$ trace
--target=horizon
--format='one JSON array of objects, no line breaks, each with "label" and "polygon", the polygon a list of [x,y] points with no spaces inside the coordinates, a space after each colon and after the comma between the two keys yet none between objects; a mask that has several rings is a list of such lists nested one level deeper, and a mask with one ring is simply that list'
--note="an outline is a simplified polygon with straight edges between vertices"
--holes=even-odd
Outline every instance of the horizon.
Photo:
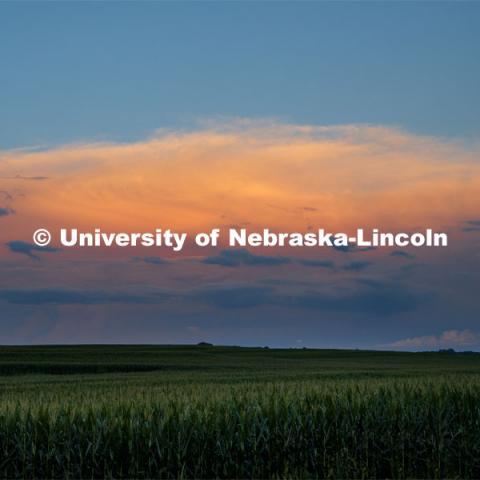
[{"label": "horizon", "polygon": [[172,344],[150,343],[73,343],[29,344],[0,344],[0,348],[18,347],[22,348],[39,347],[37,348],[50,347],[145,347],[192,347],[207,348],[216,347],[220,348],[243,349],[272,350],[302,350],[329,351],[362,352],[397,353],[427,353],[462,354],[480,354],[480,350],[459,350],[449,347],[441,348],[437,350],[409,350],[401,349],[393,350],[376,348],[357,348],[353,347],[347,348],[329,348],[309,346],[291,346],[249,345],[221,344],[213,344],[207,341],[199,341],[198,343],[182,344],[183,343]]}]

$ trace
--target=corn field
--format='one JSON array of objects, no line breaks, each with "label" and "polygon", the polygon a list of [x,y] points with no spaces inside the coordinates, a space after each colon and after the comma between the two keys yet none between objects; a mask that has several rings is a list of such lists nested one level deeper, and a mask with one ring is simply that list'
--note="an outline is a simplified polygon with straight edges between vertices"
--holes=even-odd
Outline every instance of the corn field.
[{"label": "corn field", "polygon": [[221,368],[200,373],[182,371],[61,375],[30,375],[6,376],[1,379],[0,420],[0,478],[10,478],[480,478],[480,376],[463,366],[458,373],[409,372],[392,368],[372,378],[352,372],[345,378],[339,366],[337,379],[332,371],[324,378],[309,369],[311,362],[295,362],[295,367],[279,362],[276,375],[267,376],[263,368],[251,369],[244,366],[233,372]]}]

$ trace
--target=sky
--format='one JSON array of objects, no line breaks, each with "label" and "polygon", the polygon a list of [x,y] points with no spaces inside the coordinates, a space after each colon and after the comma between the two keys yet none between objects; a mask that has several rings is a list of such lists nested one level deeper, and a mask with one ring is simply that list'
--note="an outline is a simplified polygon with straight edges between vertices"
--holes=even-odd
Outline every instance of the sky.
[{"label": "sky", "polygon": [[[0,344],[74,343],[199,343],[300,347],[435,350],[441,348],[480,350],[478,287],[480,283],[480,60],[480,4],[473,2],[180,2],[21,2],[3,2],[0,7]],[[115,232],[149,232],[161,227],[193,234],[213,228],[310,232],[320,228],[349,232],[361,227],[397,231],[431,228],[449,233],[448,248],[307,249],[198,247],[189,241],[181,253],[162,248],[65,249],[55,241],[44,250],[32,244],[32,232],[41,227],[56,232],[62,227]]]}]

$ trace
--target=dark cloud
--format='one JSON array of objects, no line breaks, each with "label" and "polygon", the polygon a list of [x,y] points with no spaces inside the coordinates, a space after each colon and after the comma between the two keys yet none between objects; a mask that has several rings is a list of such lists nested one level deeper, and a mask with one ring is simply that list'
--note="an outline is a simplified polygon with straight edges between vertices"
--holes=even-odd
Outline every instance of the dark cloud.
[{"label": "dark cloud", "polygon": [[291,262],[291,259],[287,257],[277,256],[268,256],[252,254],[252,253],[245,249],[233,249],[229,250],[222,250],[217,256],[210,256],[203,259],[201,263],[208,264],[219,265],[229,267],[236,267],[241,265],[256,266],[272,266],[283,265]]},{"label": "dark cloud", "polygon": [[284,306],[290,306],[296,308],[316,309],[326,311],[345,312],[353,314],[384,315],[390,315],[407,312],[414,310],[421,305],[427,300],[428,296],[417,292],[413,292],[399,285],[390,286],[386,285],[370,286],[372,287],[356,292],[337,296],[320,293],[312,293],[284,298]]},{"label": "dark cloud", "polygon": [[227,249],[222,251],[217,255],[204,258],[201,263],[219,265],[229,267],[235,267],[243,265],[254,266],[276,266],[291,263],[297,263],[300,265],[308,267],[320,267],[332,269],[335,267],[334,262],[329,260],[309,259],[299,259],[291,257],[281,256],[270,256],[253,254],[246,249]]},{"label": "dark cloud", "polygon": [[374,263],[367,261],[352,261],[348,263],[347,263],[342,266],[342,269],[348,271],[360,271],[364,270],[372,265]]},{"label": "dark cloud", "polygon": [[390,253],[390,256],[403,258],[408,259],[414,259],[415,257],[415,256],[405,251],[401,250],[395,250]]},{"label": "dark cloud", "polygon": [[332,245],[332,248],[343,253],[348,253],[363,252],[373,250],[375,250],[375,247],[371,246],[372,247],[359,247],[356,245],[350,245],[350,244],[346,246],[340,246]]},{"label": "dark cloud", "polygon": [[467,232],[480,232],[480,220],[471,220],[464,222],[464,226],[462,229],[462,231]]},{"label": "dark cloud", "polygon": [[335,266],[334,262],[329,260],[306,259],[305,259],[297,259],[296,262],[304,266],[311,267],[317,267],[332,268],[332,270]]},{"label": "dark cloud", "polygon": [[60,251],[60,249],[52,247],[40,247],[36,245],[21,241],[12,241],[5,244],[12,252],[22,254],[27,256],[31,258],[37,259],[40,258],[31,252],[41,252],[52,253]]},{"label": "dark cloud", "polygon": [[207,303],[217,307],[229,309],[236,309],[256,307],[266,304],[270,304],[274,301],[271,297],[273,289],[269,287],[254,285],[256,286],[230,286],[220,287],[214,286],[205,288],[193,295],[198,300],[207,302]]},{"label": "dark cloud", "polygon": [[0,217],[11,215],[15,213],[14,210],[11,209],[7,207],[0,207]]},{"label": "dark cloud", "polygon": [[168,261],[160,257],[155,256],[151,256],[149,257],[136,257],[135,256],[134,261],[140,261],[148,264],[157,265],[165,265],[169,263]]},{"label": "dark cloud", "polygon": [[19,175],[19,174],[14,176],[8,177],[9,176],[1,177],[0,178],[8,180],[24,180],[41,181],[49,179],[49,177],[43,176],[27,176]]},{"label": "dark cloud", "polygon": [[5,290],[0,290],[0,299],[9,303],[24,305],[43,305],[54,304],[58,305],[69,304],[93,305],[115,303],[139,303],[146,304],[159,303],[165,298],[160,295],[134,295],[125,293],[97,291],[88,291],[57,289],[7,289]]},{"label": "dark cloud", "polygon": [[355,291],[338,295],[316,291],[311,291],[307,293],[300,293],[278,292],[272,288],[256,285],[239,285],[227,287],[221,286],[211,286],[200,291],[195,294],[195,299],[205,302],[222,309],[232,309],[249,308],[263,306],[272,306],[302,310],[314,310],[349,313],[349,314],[390,315],[407,312],[414,310],[427,301],[430,296],[417,292],[413,292],[401,285],[387,285],[379,283],[365,284],[365,288]]}]

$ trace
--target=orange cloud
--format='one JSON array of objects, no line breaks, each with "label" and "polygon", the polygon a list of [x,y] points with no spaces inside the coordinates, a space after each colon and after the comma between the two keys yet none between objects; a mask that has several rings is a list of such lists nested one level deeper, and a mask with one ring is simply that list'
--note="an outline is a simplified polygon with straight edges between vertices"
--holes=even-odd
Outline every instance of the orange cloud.
[{"label": "orange cloud", "polygon": [[[333,230],[352,230],[358,227],[379,227],[383,229],[408,229],[416,226],[440,228],[471,218],[477,218],[480,211],[480,166],[476,148],[430,137],[423,137],[384,127],[358,126],[322,127],[269,124],[244,121],[220,127],[210,125],[201,131],[182,133],[164,133],[146,141],[127,144],[74,144],[42,151],[13,151],[0,153],[0,191],[16,190],[14,205],[17,215],[1,219],[10,225],[2,240],[29,238],[34,226],[75,227],[89,230],[99,227],[113,231],[148,231],[157,227],[193,232],[228,224],[248,224],[252,227],[305,231],[309,228],[326,227]],[[48,177],[38,182],[34,177]]]}]

